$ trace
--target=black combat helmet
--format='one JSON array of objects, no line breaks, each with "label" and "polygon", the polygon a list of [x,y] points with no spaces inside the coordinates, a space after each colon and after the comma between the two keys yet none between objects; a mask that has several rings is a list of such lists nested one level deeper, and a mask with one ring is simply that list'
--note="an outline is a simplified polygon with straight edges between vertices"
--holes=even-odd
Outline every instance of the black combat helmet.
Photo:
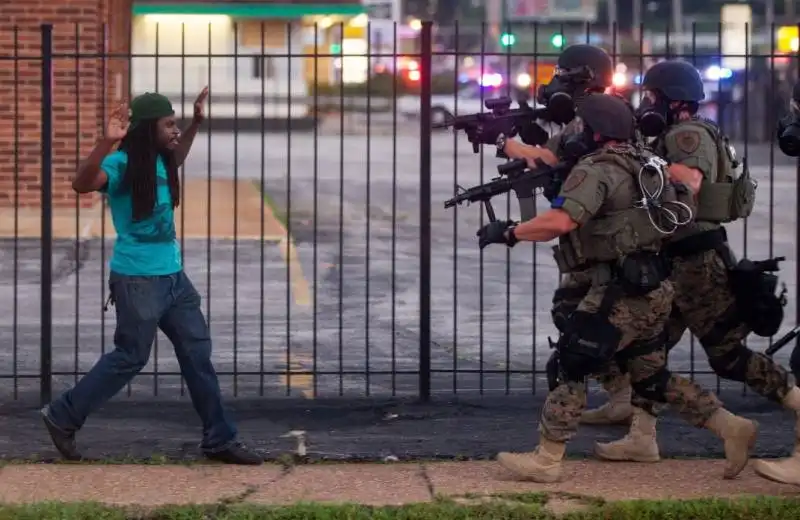
[{"label": "black combat helmet", "polygon": [[626,141],[634,137],[635,122],[632,108],[623,100],[616,96],[599,93],[587,96],[577,108],[577,114],[592,131],[607,139]]},{"label": "black combat helmet", "polygon": [[557,65],[560,69],[572,70],[576,70],[584,67],[591,70],[593,76],[589,81],[589,86],[604,89],[612,84],[613,74],[613,66],[611,58],[604,49],[592,45],[584,44],[576,44],[568,47],[562,51],[558,58]]},{"label": "black combat helmet", "polygon": [[660,62],[649,68],[642,81],[642,88],[649,90],[659,91],[671,101],[699,102],[705,98],[702,78],[696,68],[690,63],[679,60],[669,60]]}]

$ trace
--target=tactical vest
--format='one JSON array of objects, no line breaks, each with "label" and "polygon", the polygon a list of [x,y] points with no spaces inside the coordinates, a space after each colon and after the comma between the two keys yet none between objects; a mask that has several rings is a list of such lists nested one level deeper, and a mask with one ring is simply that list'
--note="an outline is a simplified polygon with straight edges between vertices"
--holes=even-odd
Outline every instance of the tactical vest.
[{"label": "tactical vest", "polygon": [[[610,163],[630,174],[629,200],[611,203],[612,207],[608,207],[609,201],[604,204],[605,211],[600,215],[593,218],[584,225],[561,238],[559,245],[554,250],[556,262],[561,272],[569,272],[584,269],[595,263],[614,261],[636,252],[647,251],[659,252],[665,233],[654,226],[650,219],[647,208],[639,204],[643,198],[639,183],[639,176],[644,164],[650,159],[659,157],[649,151],[630,147],[604,149],[589,155],[582,159],[578,164],[591,166],[595,164]],[[666,182],[658,202],[663,205],[677,201],[687,204],[692,202],[693,196],[688,190],[678,190],[673,184]],[[652,194],[655,190],[655,185],[646,185]],[[653,179],[643,179],[644,183],[656,182]]]},{"label": "tactical vest", "polygon": [[[711,135],[714,140],[717,151],[717,169],[715,177],[703,180],[697,202],[696,220],[720,224],[734,221],[741,218],[747,218],[752,212],[755,200],[757,182],[751,178],[746,162],[741,162],[737,159],[727,136],[723,134],[717,126],[711,122],[700,118],[692,119],[691,124],[702,128]],[[663,148],[664,144],[662,140],[659,144]]]}]

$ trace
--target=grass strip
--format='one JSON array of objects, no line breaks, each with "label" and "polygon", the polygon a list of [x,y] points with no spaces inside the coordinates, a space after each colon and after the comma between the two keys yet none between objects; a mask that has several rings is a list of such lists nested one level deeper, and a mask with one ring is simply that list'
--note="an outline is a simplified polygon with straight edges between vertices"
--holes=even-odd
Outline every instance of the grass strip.
[{"label": "grass strip", "polygon": [[273,214],[277,221],[281,223],[284,229],[288,229],[288,220],[287,215],[285,215],[281,208],[268,192],[267,193],[266,187],[261,184],[260,180],[254,180],[253,183],[260,192],[267,207]]},{"label": "grass strip", "polygon": [[706,520],[796,520],[800,511],[800,498],[752,497],[733,499],[720,499],[649,501],[629,501],[605,503],[597,499],[561,495],[529,494],[525,495],[501,495],[437,500],[432,502],[395,507],[372,507],[352,504],[336,505],[305,503],[288,506],[262,506],[238,503],[223,503],[207,506],[173,506],[150,509],[111,507],[93,503],[65,503],[45,502],[27,505],[0,505],[0,520],[253,520],[257,519],[272,520],[474,520]]}]

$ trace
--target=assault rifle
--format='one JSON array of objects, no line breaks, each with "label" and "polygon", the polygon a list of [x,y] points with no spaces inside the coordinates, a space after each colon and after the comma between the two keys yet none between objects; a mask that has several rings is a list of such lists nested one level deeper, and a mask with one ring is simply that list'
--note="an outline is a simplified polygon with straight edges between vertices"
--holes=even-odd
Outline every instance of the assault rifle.
[{"label": "assault rifle", "polygon": [[519,201],[521,220],[525,221],[533,218],[535,211],[534,195],[536,189],[543,189],[552,183],[566,176],[574,165],[574,162],[561,162],[554,166],[549,166],[540,159],[536,160],[537,168],[533,170],[528,169],[526,159],[516,159],[497,166],[499,176],[484,184],[467,189],[457,185],[458,194],[452,198],[445,201],[444,207],[449,208],[466,202],[470,203],[479,202],[483,203],[490,221],[496,221],[496,216],[490,200],[495,196],[514,191]]},{"label": "assault rifle", "polygon": [[794,376],[796,381],[800,381],[800,325],[798,325],[770,346],[764,353],[771,358],[773,355],[793,340],[795,340],[795,345],[790,357],[789,366]]},{"label": "assault rifle", "polygon": [[[525,144],[534,145],[542,145],[547,142],[548,134],[536,121],[540,119],[547,120],[547,108],[532,108],[525,99],[517,100],[518,108],[511,109],[512,98],[508,97],[499,97],[501,98],[486,99],[483,104],[489,112],[483,112],[455,117],[440,123],[433,124],[432,128],[447,128],[452,126],[455,131],[475,129],[479,126],[488,127],[492,125],[506,125],[508,119],[513,119],[511,135],[506,136],[510,138],[519,134]],[[479,153],[479,143],[472,143],[474,153]],[[504,157],[499,151],[497,157]]]}]

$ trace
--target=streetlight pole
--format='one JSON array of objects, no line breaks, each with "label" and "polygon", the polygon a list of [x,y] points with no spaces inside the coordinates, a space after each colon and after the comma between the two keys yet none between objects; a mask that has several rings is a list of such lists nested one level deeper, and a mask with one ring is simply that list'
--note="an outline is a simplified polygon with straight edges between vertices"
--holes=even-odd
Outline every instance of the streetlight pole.
[{"label": "streetlight pole", "polygon": [[682,0],[672,0],[672,11],[673,25],[675,32],[675,46],[677,55],[682,55],[684,47],[683,43],[683,24],[682,26],[683,15]]}]

